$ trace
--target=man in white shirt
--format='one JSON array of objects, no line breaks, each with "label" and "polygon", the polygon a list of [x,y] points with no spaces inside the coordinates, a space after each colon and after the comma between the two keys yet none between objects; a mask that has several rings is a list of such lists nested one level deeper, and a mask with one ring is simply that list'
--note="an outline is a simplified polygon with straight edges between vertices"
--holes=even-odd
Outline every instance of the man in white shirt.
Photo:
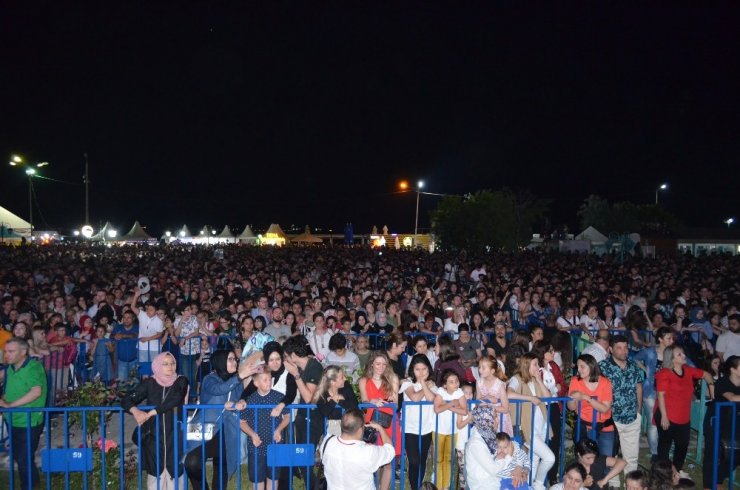
[{"label": "man in white shirt", "polygon": [[341,420],[341,435],[327,440],[322,448],[321,457],[328,488],[332,490],[375,490],[374,473],[381,467],[385,466],[387,470],[381,476],[381,487],[385,478],[390,481],[390,468],[389,463],[395,458],[395,449],[391,440],[384,428],[374,421],[366,424],[377,431],[378,436],[382,439],[383,445],[369,444],[363,441],[363,434],[365,427],[363,413],[358,410],[347,410]]},{"label": "man in white shirt", "polygon": [[594,343],[587,347],[582,353],[592,355],[596,359],[597,363],[605,360],[608,356],[608,352],[610,341],[609,331],[606,329],[600,329],[598,332]]},{"label": "man in white shirt", "polygon": [[154,303],[149,300],[145,305],[145,311],[138,308],[138,301],[141,294],[137,286],[131,305],[131,311],[137,316],[139,325],[139,341],[138,345],[139,357],[139,362],[151,362],[156,355],[160,352],[160,339],[163,335],[164,327],[162,320],[156,314],[156,307]]},{"label": "man in white shirt", "polygon": [[716,351],[723,361],[734,355],[740,355],[740,314],[736,313],[728,318],[728,323],[729,331],[723,333],[717,338]]}]

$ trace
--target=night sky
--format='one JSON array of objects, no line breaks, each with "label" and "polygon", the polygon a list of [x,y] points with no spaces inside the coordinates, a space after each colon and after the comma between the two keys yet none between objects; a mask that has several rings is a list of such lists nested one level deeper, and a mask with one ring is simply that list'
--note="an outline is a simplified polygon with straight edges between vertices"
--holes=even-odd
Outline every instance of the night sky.
[{"label": "night sky", "polygon": [[[7,160],[16,152],[33,161],[50,161],[41,174],[55,180],[34,180],[39,204],[34,213],[35,228],[57,227],[65,233],[84,222],[83,153],[89,155],[91,220],[95,227],[108,219],[123,230],[137,218],[153,235],[187,222],[190,228],[254,225],[258,230],[273,222],[340,230],[351,220],[358,234],[386,224],[394,231],[413,231],[415,194],[396,194],[398,179],[423,180],[429,192],[460,194],[486,188],[513,187],[552,200],[551,222],[576,226],[575,210],[589,193],[641,203],[654,202],[654,189],[665,180],[671,185],[660,201],[688,224],[719,228],[726,217],[740,215],[738,193],[740,137],[740,9],[707,7],[608,8],[587,3],[549,8],[525,2],[422,2],[102,2],[83,7],[71,2],[5,2],[0,20],[1,98],[0,155]],[[28,191],[25,173],[2,162],[0,173],[0,204],[28,219]],[[425,230],[439,198],[422,195],[419,227]]]}]

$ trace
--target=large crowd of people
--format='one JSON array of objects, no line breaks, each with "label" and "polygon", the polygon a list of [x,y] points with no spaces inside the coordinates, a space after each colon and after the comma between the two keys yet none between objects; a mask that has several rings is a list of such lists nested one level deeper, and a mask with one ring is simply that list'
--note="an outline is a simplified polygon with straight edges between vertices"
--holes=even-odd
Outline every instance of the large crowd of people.
[{"label": "large crowd of people", "polygon": [[[5,393],[0,407],[28,406],[14,381],[28,364],[42,366],[48,376],[43,398],[53,405],[74,384],[90,379],[130,387],[120,404],[142,427],[143,469],[156,487],[181,478],[201,487],[204,460],[213,460],[212,489],[231,478],[242,463],[255,485],[286,485],[288,474],[267,469],[265,446],[271,442],[326,443],[327,454],[340,451],[338,444],[365,444],[356,418],[342,416],[368,404],[361,419],[375,428],[377,444],[391,448],[373,455],[372,472],[383,490],[400,476],[414,490],[433,479],[438,488],[490,488],[499,482],[531,482],[533,488],[610,488],[624,482],[627,488],[683,488],[692,477],[684,468],[690,437],[691,405],[697,400],[740,400],[740,258],[727,256],[642,258],[532,252],[483,256],[347,247],[244,247],[154,246],[97,247],[78,245],[0,247],[0,346],[6,353]],[[184,401],[198,397],[201,403],[224,405],[223,410],[196,416],[221,428],[225,434],[178,448],[182,463],[146,444],[156,419],[166,445],[171,443],[171,425]],[[713,411],[709,406],[705,422],[704,488],[711,488],[714,465],[719,465],[720,484],[735,469],[714,460]],[[342,488],[343,479],[328,457],[323,467],[330,488]],[[571,449],[564,428],[566,411],[575,411]],[[297,471],[310,487],[321,475]],[[641,438],[646,438],[651,456],[641,459]],[[13,438],[25,422],[12,418]],[[289,410],[296,402],[316,408]],[[136,407],[143,404],[158,407],[147,413]],[[734,412],[720,421],[728,428]],[[16,461],[23,472],[30,464]],[[246,408],[264,404],[269,410]]]}]

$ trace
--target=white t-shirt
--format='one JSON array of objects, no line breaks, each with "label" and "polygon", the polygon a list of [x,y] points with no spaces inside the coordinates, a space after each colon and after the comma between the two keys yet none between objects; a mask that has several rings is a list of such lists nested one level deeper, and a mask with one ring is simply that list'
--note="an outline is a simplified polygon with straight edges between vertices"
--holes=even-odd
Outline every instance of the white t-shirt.
[{"label": "white t-shirt", "polygon": [[723,353],[724,359],[726,360],[733,355],[740,355],[740,335],[729,331],[723,333],[718,337],[716,345],[716,351]]},{"label": "white t-shirt", "polygon": [[557,327],[564,329],[571,329],[579,327],[579,323],[578,318],[574,316],[570,318],[566,318],[560,315],[556,321]]},{"label": "white t-shirt", "polygon": [[[457,414],[449,410],[437,414],[437,433],[441,435],[449,435],[453,434],[453,427],[455,427],[455,432],[457,432],[455,425],[457,418]],[[465,397],[463,391],[459,388],[451,394],[444,388],[439,388],[437,394],[446,402]]]},{"label": "white t-shirt", "polygon": [[[433,400],[420,400],[430,402],[429,404],[415,405],[411,405],[412,401],[405,392],[409,388],[416,385],[408,379],[404,379],[398,392],[403,395],[404,405],[404,410],[403,429],[404,433],[423,435],[430,433],[435,429],[435,416],[433,404]],[[431,390],[436,394],[438,390],[436,387]],[[415,388],[421,388],[417,386]]]},{"label": "white t-shirt", "polygon": [[589,331],[599,330],[600,326],[599,317],[591,318],[587,315],[583,315],[580,319],[579,323],[586,326]]},{"label": "white t-shirt", "polygon": [[608,354],[606,350],[597,342],[594,342],[585,349],[581,354],[588,354],[593,356],[597,362],[597,363],[602,361],[606,359]]},{"label": "white t-shirt", "polygon": [[332,490],[376,490],[374,475],[378,468],[392,461],[395,456],[395,447],[391,444],[385,444],[381,446],[367,444],[363,441],[355,440],[344,441],[340,436],[328,440],[322,455],[322,461],[324,465],[324,472],[327,482],[327,487]]},{"label": "white t-shirt", "polygon": [[449,332],[458,333],[458,329],[459,323],[458,323],[453,322],[453,320],[448,318],[449,319],[445,319],[443,331],[445,332]]},{"label": "white t-shirt", "polygon": [[355,353],[348,350],[346,350],[344,356],[340,357],[334,351],[330,351],[322,364],[325,366],[335,365],[346,369],[347,374],[352,375],[360,366],[359,358]]},{"label": "white t-shirt", "polygon": [[[164,330],[163,321],[157,316],[149,317],[143,309],[139,311],[138,317],[139,327],[139,338],[149,337]],[[143,351],[148,351],[157,354],[160,350],[160,339],[156,339],[146,342],[138,342],[138,350]]]}]

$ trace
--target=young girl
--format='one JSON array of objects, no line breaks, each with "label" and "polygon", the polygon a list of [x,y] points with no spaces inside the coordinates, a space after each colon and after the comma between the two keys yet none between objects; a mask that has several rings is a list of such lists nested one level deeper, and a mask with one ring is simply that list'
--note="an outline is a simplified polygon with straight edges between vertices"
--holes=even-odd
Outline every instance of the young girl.
[{"label": "young girl", "polygon": [[441,490],[446,490],[454,486],[451,471],[453,451],[453,430],[457,433],[455,415],[466,416],[467,410],[464,394],[460,387],[460,380],[458,374],[451,370],[447,370],[442,373],[441,387],[438,391],[434,403],[434,411],[438,414],[437,425],[437,475],[436,482]]},{"label": "young girl", "polygon": [[[464,471],[464,454],[465,446],[468,440],[469,432],[468,426],[473,424],[473,420],[472,413],[469,413],[464,416],[456,417],[456,442],[455,446],[457,455],[458,471],[458,480],[459,484],[458,488],[462,489],[466,488],[466,481]],[[466,405],[475,398],[472,384],[465,383],[462,388],[464,399]]]},{"label": "young girl", "polygon": [[490,357],[483,357],[479,362],[478,370],[480,379],[477,385],[476,399],[492,405],[496,413],[501,414],[499,419],[500,425],[500,432],[504,432],[513,437],[513,428],[511,418],[509,411],[509,405],[505,382],[506,380],[505,374],[496,360]]},{"label": "young girl", "polygon": [[108,383],[114,378],[111,354],[114,350],[113,344],[109,339],[105,338],[106,330],[104,325],[100,325],[95,328],[95,337],[92,342],[89,357],[93,362],[91,376],[93,379],[98,376],[103,383]]}]

